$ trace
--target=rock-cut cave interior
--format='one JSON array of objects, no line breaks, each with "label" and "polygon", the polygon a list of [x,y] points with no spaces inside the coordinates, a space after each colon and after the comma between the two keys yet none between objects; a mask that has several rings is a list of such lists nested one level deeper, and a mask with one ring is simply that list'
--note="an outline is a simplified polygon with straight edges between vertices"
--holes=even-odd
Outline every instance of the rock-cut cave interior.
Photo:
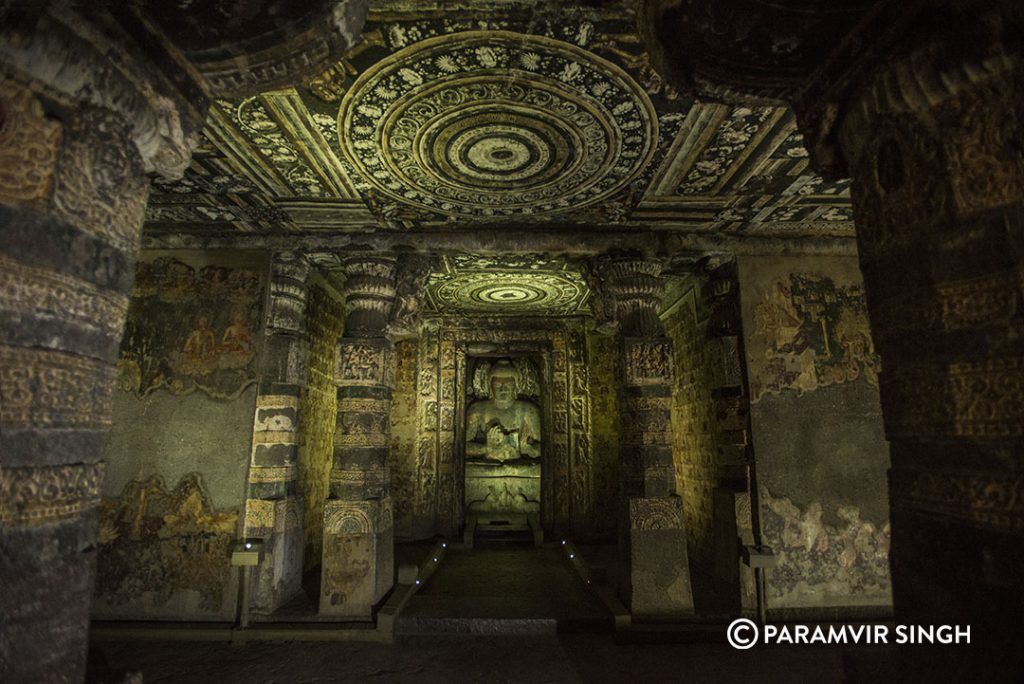
[{"label": "rock-cut cave interior", "polygon": [[0,0],[0,682],[739,682],[1018,681],[1024,664],[1024,121],[1024,4],[1007,0],[504,0],[211,0],[107,2]]}]

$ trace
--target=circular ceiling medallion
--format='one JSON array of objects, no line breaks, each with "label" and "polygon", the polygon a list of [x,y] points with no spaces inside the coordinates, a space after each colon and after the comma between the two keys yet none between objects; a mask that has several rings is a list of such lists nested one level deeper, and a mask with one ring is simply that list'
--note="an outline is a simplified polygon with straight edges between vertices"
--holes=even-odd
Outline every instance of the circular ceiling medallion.
[{"label": "circular ceiling medallion", "polygon": [[339,113],[338,126],[341,149],[369,185],[396,200],[457,217],[492,217],[557,213],[608,200],[632,181],[653,154],[658,136],[656,114],[645,92],[621,68],[579,47],[549,38],[499,31],[461,33],[422,41],[392,55],[365,72],[346,94]]},{"label": "circular ceiling medallion", "polygon": [[506,314],[567,315],[578,312],[586,300],[587,288],[581,280],[568,274],[521,272],[462,272],[443,279],[429,288],[431,299],[436,310],[464,313]]}]

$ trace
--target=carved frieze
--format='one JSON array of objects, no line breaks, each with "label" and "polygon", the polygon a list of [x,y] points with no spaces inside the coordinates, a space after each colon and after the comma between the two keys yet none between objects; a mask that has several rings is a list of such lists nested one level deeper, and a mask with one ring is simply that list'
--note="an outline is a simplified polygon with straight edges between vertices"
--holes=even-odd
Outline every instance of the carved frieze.
[{"label": "carved frieze", "polygon": [[48,197],[52,187],[58,148],[61,142],[62,126],[57,120],[46,118],[41,105],[33,93],[22,84],[0,74],[0,111],[2,118],[0,125],[0,201],[6,203],[39,201]]},{"label": "carved frieze", "polygon": [[0,414],[5,425],[24,427],[55,427],[109,429],[111,422],[110,412],[116,371],[111,363],[54,350],[0,346],[0,394],[3,398]]},{"label": "carved frieze", "polygon": [[91,283],[50,270],[21,264],[6,256],[0,254],[0,308],[13,312],[17,315],[40,314],[67,321],[72,321],[81,326],[98,327],[111,342],[119,340],[123,332],[128,297],[112,291],[100,289]]},{"label": "carved frieze", "polygon": [[138,248],[144,211],[149,189],[149,180],[143,174],[142,162],[137,149],[132,143],[130,126],[109,110],[90,108],[76,115],[66,131],[65,140],[58,156],[53,195],[54,208],[57,213],[80,229],[102,238],[124,252],[134,254]]},{"label": "carved frieze", "polygon": [[1001,472],[969,471],[954,471],[939,469],[920,469],[894,468],[891,475],[893,507],[936,516],[949,517],[972,524],[1015,533],[1024,532],[1024,475]]},{"label": "carved frieze", "polygon": [[875,325],[872,334],[879,343],[924,331],[941,332],[953,332],[1010,321],[1016,315],[1021,298],[1017,288],[1021,276],[1011,270],[937,283],[924,287],[901,289],[876,305],[872,314]]},{"label": "carved frieze", "polygon": [[630,528],[636,530],[665,530],[680,529],[683,524],[683,511],[681,498],[674,496],[667,497],[645,498],[630,498],[628,503]]},{"label": "carved frieze", "polygon": [[[389,482],[388,469],[386,464],[375,463],[369,466],[333,467],[330,474],[330,481],[333,489],[335,485],[360,488],[368,492],[370,488],[386,488]],[[347,500],[357,500],[371,497],[343,497]]]},{"label": "carved frieze", "polygon": [[623,339],[625,379],[626,384],[637,386],[670,384],[672,379],[671,348],[671,341],[667,338],[627,338]]},{"label": "carved frieze", "polygon": [[101,463],[53,466],[9,467],[0,466],[0,525],[33,525],[49,523],[77,515],[86,510],[100,505],[99,493],[104,467]]},{"label": "carved frieze", "polygon": [[989,439],[1024,436],[1024,426],[1020,419],[1024,396],[1024,358],[1012,356],[971,362],[904,365],[884,382],[883,400],[890,438],[912,438],[924,435]]},{"label": "carved frieze", "polygon": [[338,353],[336,383],[342,386],[392,386],[394,382],[393,352],[390,343],[383,340],[360,340],[343,338],[337,346]]},{"label": "carved frieze", "polygon": [[344,501],[330,501],[324,510],[324,533],[346,535],[373,534],[379,527],[377,519],[377,509],[376,502]]},{"label": "carved frieze", "polygon": [[249,475],[248,479],[250,483],[275,483],[292,481],[296,479],[297,469],[296,465],[274,466],[267,466],[251,465],[249,471]]},{"label": "carved frieze", "polygon": [[1024,194],[1024,161],[1016,144],[1024,133],[1018,102],[1007,98],[1007,92],[1015,92],[1019,84],[1019,77],[986,84],[960,96],[949,104],[948,118],[956,121],[955,127],[942,138],[944,156],[949,159],[949,170],[954,204],[961,215],[1018,202]]}]

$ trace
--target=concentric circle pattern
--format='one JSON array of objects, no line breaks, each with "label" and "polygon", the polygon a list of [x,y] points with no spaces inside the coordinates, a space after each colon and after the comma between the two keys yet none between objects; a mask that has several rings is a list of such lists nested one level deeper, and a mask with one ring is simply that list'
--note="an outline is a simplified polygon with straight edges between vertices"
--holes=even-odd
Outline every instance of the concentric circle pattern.
[{"label": "concentric circle pattern", "polygon": [[549,38],[499,31],[463,33],[422,41],[392,55],[364,73],[347,93],[339,114],[339,143],[366,184],[399,201],[446,215],[479,218],[557,213],[604,201],[621,191],[641,170],[657,146],[657,119],[647,95],[621,68],[576,46]]},{"label": "concentric circle pattern", "polygon": [[586,298],[587,290],[582,281],[568,274],[517,272],[463,272],[443,279],[430,287],[430,298],[438,311],[477,314],[511,314],[568,315],[578,312]]}]

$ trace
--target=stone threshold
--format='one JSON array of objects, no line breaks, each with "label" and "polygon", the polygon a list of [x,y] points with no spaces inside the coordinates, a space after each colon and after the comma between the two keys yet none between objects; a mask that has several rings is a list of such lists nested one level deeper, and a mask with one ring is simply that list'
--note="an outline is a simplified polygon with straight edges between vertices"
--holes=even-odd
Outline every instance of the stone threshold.
[{"label": "stone threshold", "polygon": [[124,621],[95,621],[91,624],[90,641],[222,641],[240,645],[250,641],[309,641],[342,642],[355,641],[389,643],[393,641],[393,633],[379,629],[372,623],[298,624],[257,624],[242,628],[233,623],[179,623]]}]

